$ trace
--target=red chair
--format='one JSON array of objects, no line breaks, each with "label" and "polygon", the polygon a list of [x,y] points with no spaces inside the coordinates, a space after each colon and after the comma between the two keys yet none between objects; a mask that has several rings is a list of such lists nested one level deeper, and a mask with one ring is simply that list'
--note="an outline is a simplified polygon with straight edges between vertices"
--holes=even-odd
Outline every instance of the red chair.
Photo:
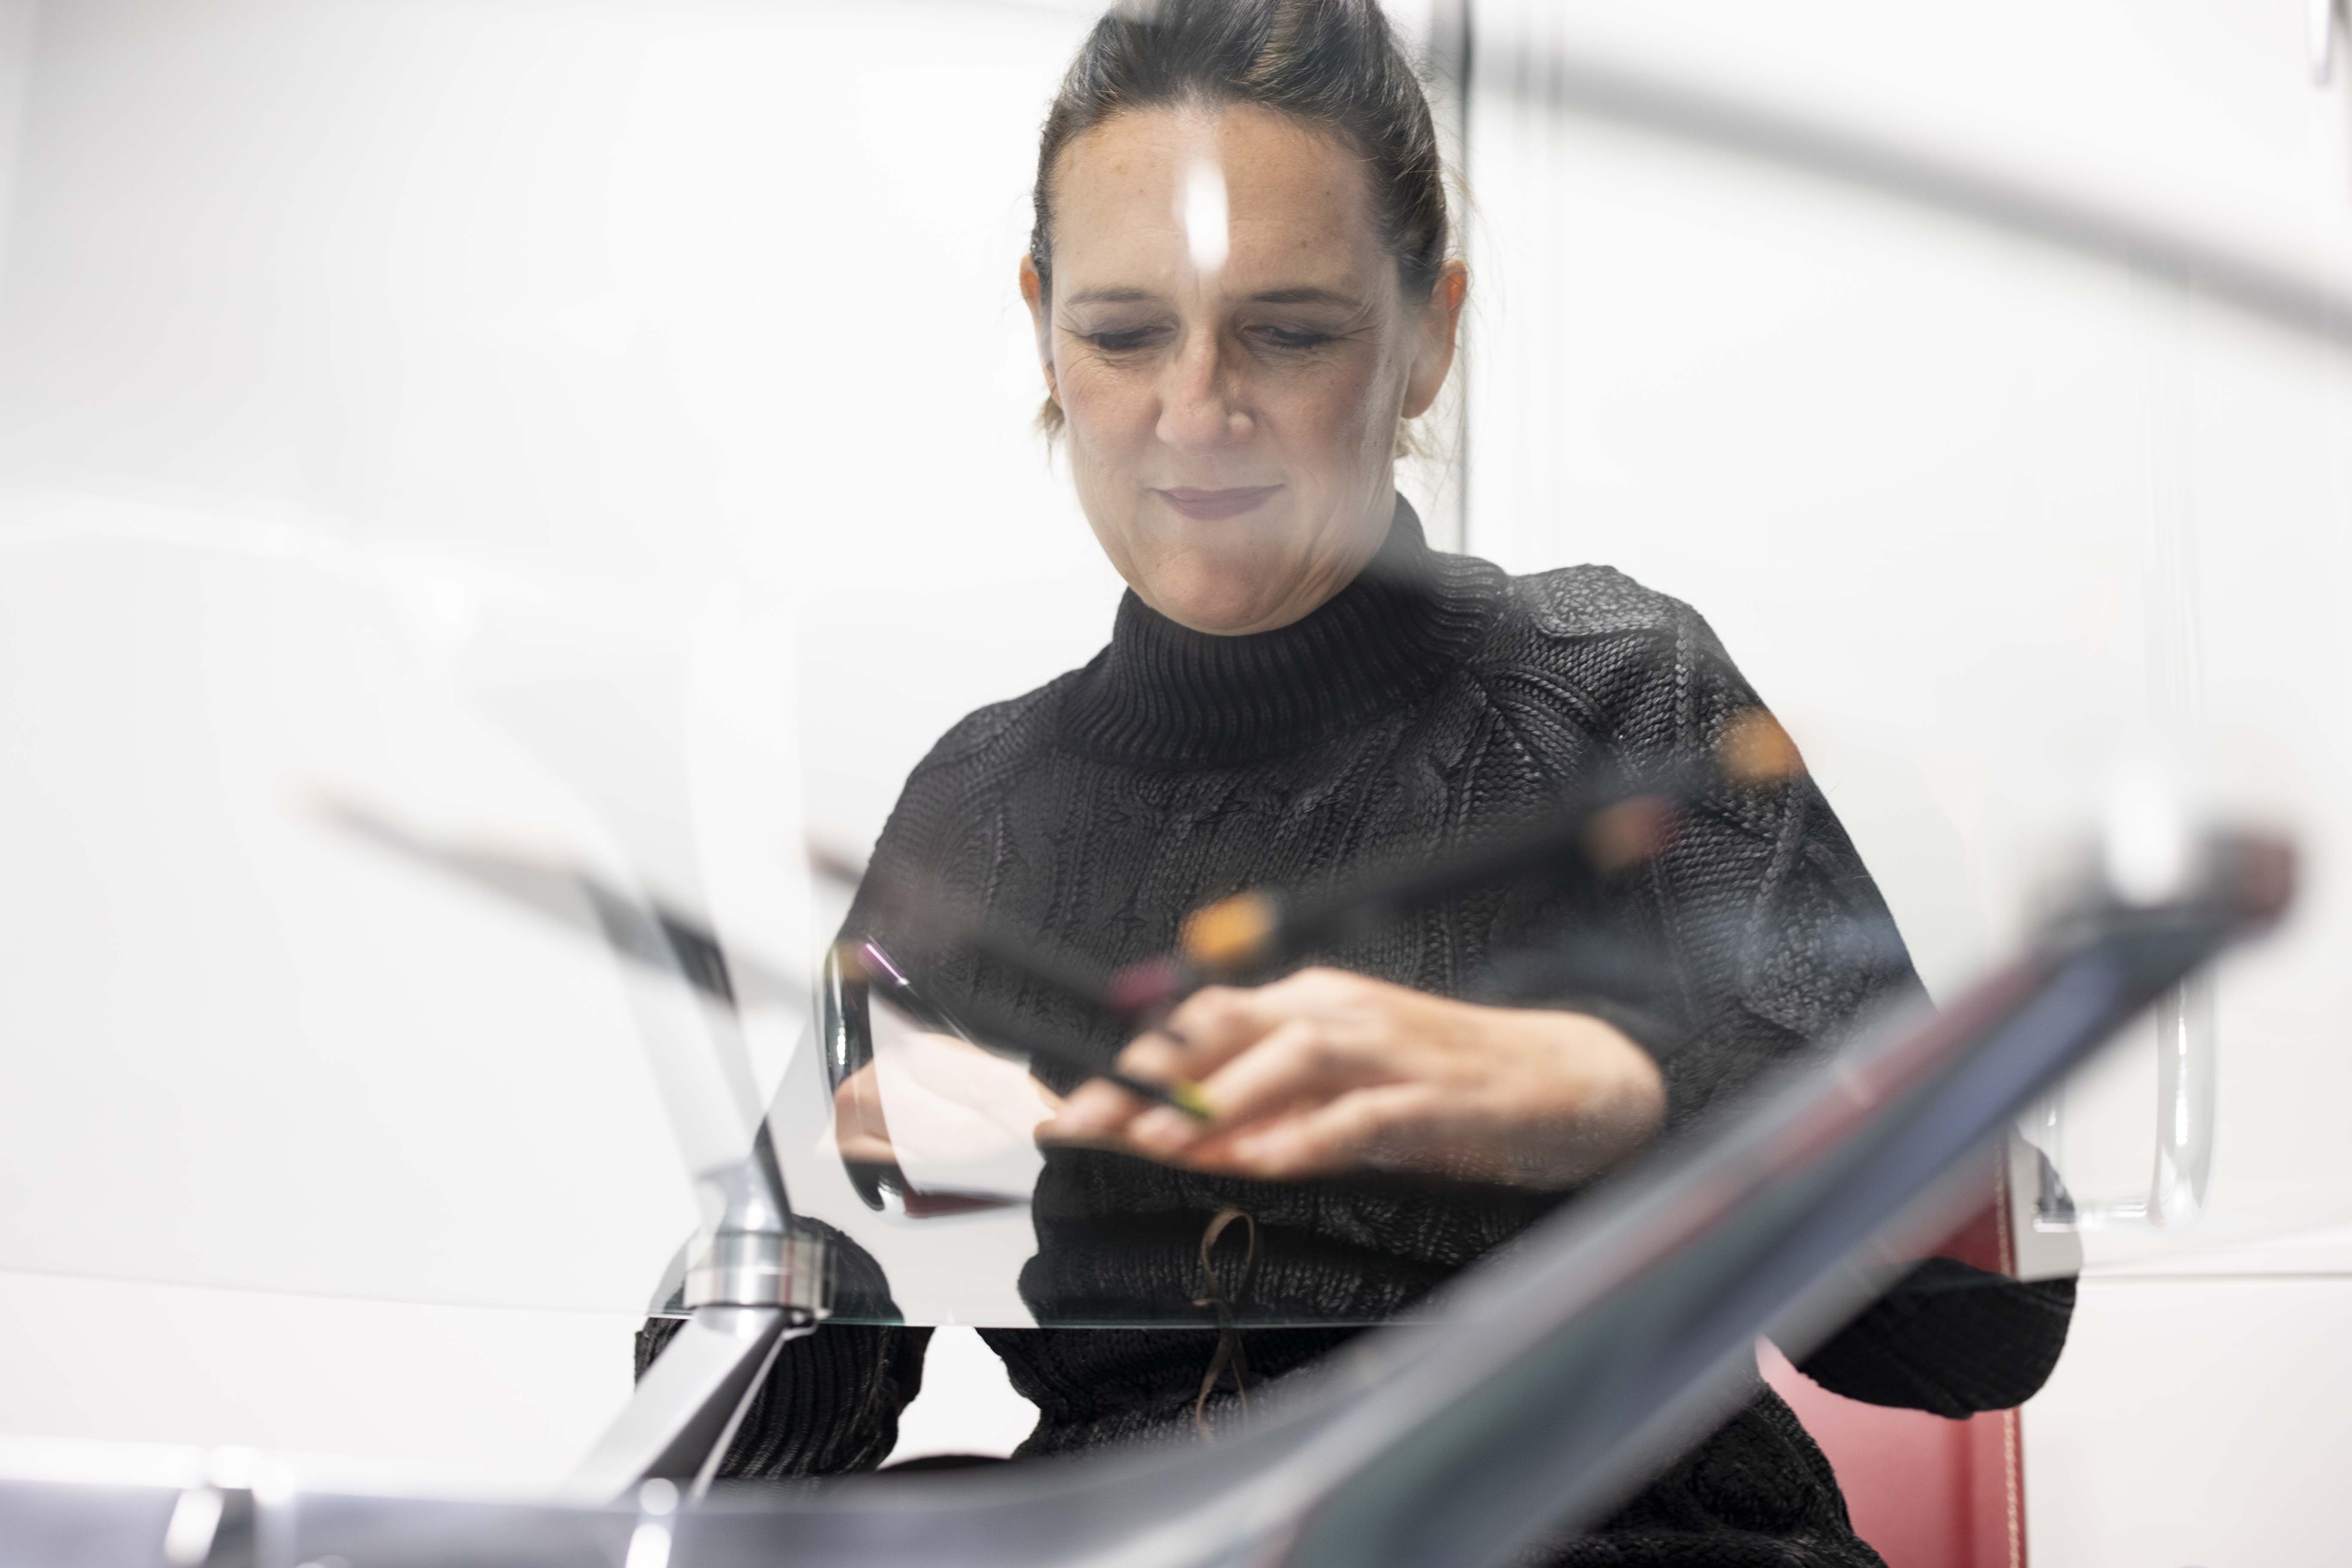
[{"label": "red chair", "polygon": [[[1881,1407],[1844,1398],[1810,1381],[1769,1343],[1759,1343],[1759,1366],[1767,1382],[1784,1398],[1826,1454],[1845,1493],[1855,1531],[1895,1568],[2024,1568],[2026,1561],[2020,1413],[2012,1409],[1956,1421],[1921,1412]],[[2015,1272],[2006,1182],[1997,1180],[1993,1199],[1976,1218],[1936,1252],[1995,1272]]]}]

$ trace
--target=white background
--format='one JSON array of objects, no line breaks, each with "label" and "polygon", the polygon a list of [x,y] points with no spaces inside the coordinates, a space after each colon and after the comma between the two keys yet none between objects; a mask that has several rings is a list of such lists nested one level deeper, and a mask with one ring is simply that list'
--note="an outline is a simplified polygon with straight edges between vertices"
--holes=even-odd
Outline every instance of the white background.
[{"label": "white background", "polygon": [[[2028,1541],[2035,1562],[2075,1565],[2335,1563],[2352,1546],[2325,1469],[2345,1447],[2352,1357],[2330,1328],[2352,1305],[2352,1174],[2335,1121],[2347,1097],[2345,860],[2352,754],[2332,712],[2347,670],[2338,605],[2352,516],[2352,399],[2339,313],[2262,316],[2202,293],[2162,256],[2090,258],[1969,217],[1594,112],[1556,111],[1556,87],[1612,69],[2032,189],[2057,190],[2343,291],[2352,284],[2352,96],[2312,85],[2301,5],[2083,1],[1904,9],[1819,0],[1798,5],[1488,5],[1487,41],[1531,46],[1517,66],[1494,61],[1473,104],[1471,255],[1485,293],[1472,363],[1469,545],[1516,569],[1601,559],[1698,605],[1791,729],[1890,899],[1930,987],[1946,992],[2015,932],[2064,816],[2095,807],[2110,761],[2158,737],[2206,802],[2295,826],[2307,854],[2307,897],[2288,931],[2221,976],[2219,1137],[2210,1211],[2189,1238],[2096,1235],[2067,1357],[2024,1417]],[[2147,1191],[2154,1117],[2153,1038],[2138,1034],[2068,1097],[2070,1179],[2085,1198]],[[2284,1232],[2294,1240],[2213,1248],[2221,1237]]]}]

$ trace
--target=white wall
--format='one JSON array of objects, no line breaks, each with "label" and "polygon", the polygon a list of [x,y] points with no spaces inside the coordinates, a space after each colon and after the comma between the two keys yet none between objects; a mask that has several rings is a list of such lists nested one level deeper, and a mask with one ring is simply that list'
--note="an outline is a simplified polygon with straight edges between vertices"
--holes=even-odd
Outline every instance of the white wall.
[{"label": "white wall", "polygon": [[[730,939],[799,962],[822,922],[798,866],[804,830],[853,848],[871,839],[908,767],[957,715],[1081,662],[1106,635],[1117,588],[1032,432],[1036,372],[1013,279],[1041,109],[1086,19],[1072,9],[1023,5],[75,0],[7,11],[0,110],[8,204],[0,311],[1,857],[12,868],[0,1150],[0,1310],[42,1354],[0,1364],[0,1423],[14,1432],[222,1442],[460,1464],[521,1484],[559,1475],[625,1388],[628,1325],[692,1212],[636,1026],[607,960],[561,933],[321,828],[304,795],[324,782],[434,830],[562,849],[711,908]],[[753,1052],[772,1081],[797,1022],[782,1008],[751,1019]]]},{"label": "white wall", "polygon": [[2344,1562],[2347,1535],[2337,1476],[2352,1436],[2345,1392],[2352,1386],[2352,1360],[2341,1328],[2352,1305],[2352,1278],[2306,1275],[2185,1280],[2101,1279],[2084,1283],[2067,1353],[2044,1393],[2026,1409],[2027,1519],[2032,1560],[2070,1568],[2105,1568],[2152,1563],[2329,1564]]},{"label": "white wall", "polygon": [[[1792,730],[1888,895],[1931,986],[1949,988],[2013,935],[2066,820],[2095,809],[2111,762],[2156,739],[2207,801],[2294,826],[2307,852],[2306,896],[2289,931],[2225,970],[2219,998],[2220,1121],[2211,1211],[2190,1236],[2095,1235],[2074,1341],[2048,1394],[2027,1409],[2028,1521],[2042,1563],[2333,1563],[2352,1553],[2352,1532],[2310,1466],[2338,1451],[2352,1368],[2322,1343],[2345,1268],[2340,1239],[2272,1245],[2262,1265],[2201,1251],[2232,1237],[2295,1232],[2352,1215],[2352,1169],[2335,1122],[2352,1089],[2345,1037],[2352,754],[2332,714],[2347,672],[2338,616],[2352,510],[2347,353],[2325,313],[2247,310],[2152,265],[2061,246],[1856,180],[1694,141],[1689,102],[1735,103],[1748,122],[1853,135],[1895,154],[1846,169],[1958,168],[2084,203],[2337,292],[2352,285],[2352,121],[2344,87],[2313,88],[2299,4],[2005,5],[1897,9],[1823,0],[1767,7],[1497,4],[1479,10],[1486,41],[1470,139],[1479,304],[1472,354],[1469,546],[1519,569],[1602,560],[1697,605]],[[2145,1193],[2152,1158],[2154,1077],[2145,1032],[2068,1093],[2068,1174],[2086,1197]]]}]

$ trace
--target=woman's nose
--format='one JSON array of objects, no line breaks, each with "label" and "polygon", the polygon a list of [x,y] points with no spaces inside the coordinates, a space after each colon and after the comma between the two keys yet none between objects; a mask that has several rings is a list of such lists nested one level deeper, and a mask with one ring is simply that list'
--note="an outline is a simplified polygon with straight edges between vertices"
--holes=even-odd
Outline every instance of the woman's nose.
[{"label": "woman's nose", "polygon": [[1252,416],[1237,404],[1235,381],[1213,335],[1196,334],[1170,363],[1157,433],[1161,442],[1182,450],[1212,450],[1246,441],[1255,429]]}]

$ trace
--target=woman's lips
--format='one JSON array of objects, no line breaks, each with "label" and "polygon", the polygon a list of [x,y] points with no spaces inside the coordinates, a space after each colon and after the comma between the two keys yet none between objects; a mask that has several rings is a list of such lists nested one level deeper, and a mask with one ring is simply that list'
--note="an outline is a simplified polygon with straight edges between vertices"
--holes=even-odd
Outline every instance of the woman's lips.
[{"label": "woman's lips", "polygon": [[1253,510],[1283,488],[1279,485],[1217,489],[1202,489],[1187,487],[1159,488],[1153,491],[1181,515],[1199,521],[1216,521],[1233,518]]}]

